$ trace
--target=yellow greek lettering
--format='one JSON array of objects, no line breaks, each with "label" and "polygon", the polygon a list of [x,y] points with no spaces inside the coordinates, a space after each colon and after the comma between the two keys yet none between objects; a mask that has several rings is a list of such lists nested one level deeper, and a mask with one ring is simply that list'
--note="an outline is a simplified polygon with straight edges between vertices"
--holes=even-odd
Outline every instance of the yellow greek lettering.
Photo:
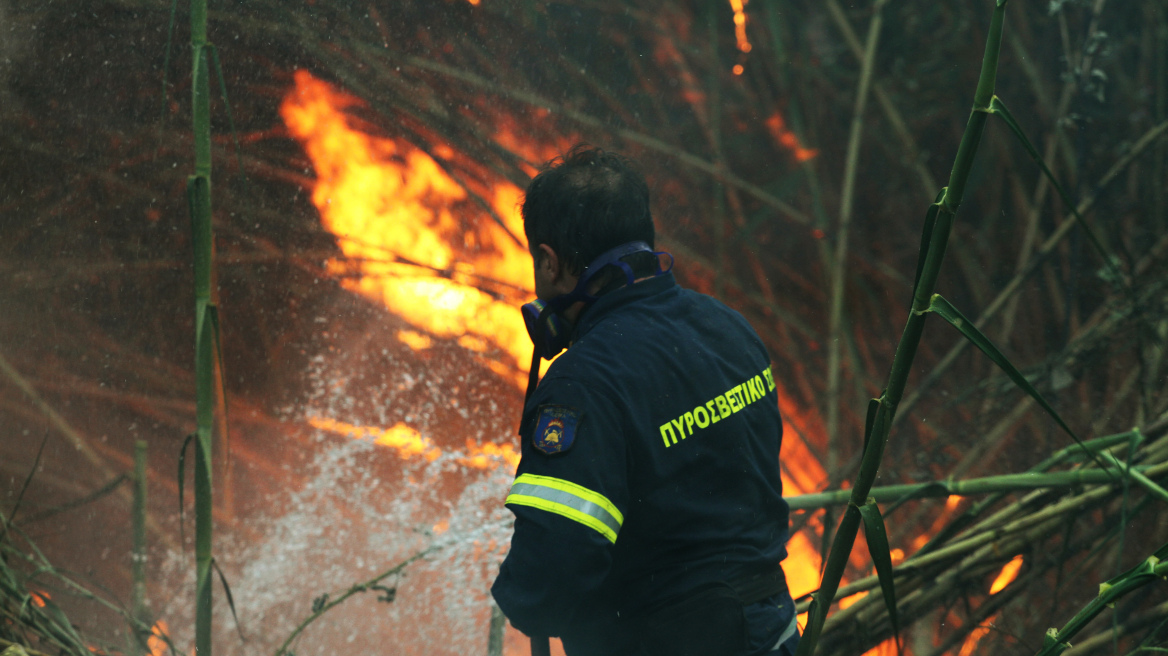
[{"label": "yellow greek lettering", "polygon": [[710,418],[704,406],[698,405],[692,412],[693,416],[696,423],[699,428],[706,428],[710,423]]},{"label": "yellow greek lettering", "polygon": [[705,404],[705,408],[708,410],[711,423],[715,423],[720,421],[719,411],[714,408],[715,401],[711,400]]},{"label": "yellow greek lettering", "polygon": [[672,438],[672,444],[677,444],[677,438],[673,431],[672,427],[668,421],[660,426],[660,432],[666,447],[671,446],[671,440]]},{"label": "yellow greek lettering", "polygon": [[737,386],[727,391],[725,395],[728,399],[731,411],[735,413],[742,409],[742,405],[741,401],[737,395],[741,386]]},{"label": "yellow greek lettering", "polygon": [[714,399],[714,401],[719,409],[720,419],[724,419],[730,415],[732,411],[724,395],[720,395]]},{"label": "yellow greek lettering", "polygon": [[686,436],[683,425],[683,421],[684,417],[678,417],[677,419],[671,420],[672,425],[676,430],[682,440],[684,440]]},{"label": "yellow greek lettering", "polygon": [[767,382],[768,390],[771,391],[775,390],[776,386],[773,378],[772,369],[769,365],[763,372],[763,374]]},{"label": "yellow greek lettering", "polygon": [[743,385],[743,392],[745,399],[745,405],[752,403],[756,400],[756,392],[753,379],[748,379]]},{"label": "yellow greek lettering", "polygon": [[762,378],[760,376],[756,375],[753,380],[756,393],[756,398],[763,398],[766,393],[766,389],[763,382]]},{"label": "yellow greek lettering", "polygon": [[695,422],[693,412],[686,412],[684,416],[685,425],[689,435],[693,435],[693,426]]}]

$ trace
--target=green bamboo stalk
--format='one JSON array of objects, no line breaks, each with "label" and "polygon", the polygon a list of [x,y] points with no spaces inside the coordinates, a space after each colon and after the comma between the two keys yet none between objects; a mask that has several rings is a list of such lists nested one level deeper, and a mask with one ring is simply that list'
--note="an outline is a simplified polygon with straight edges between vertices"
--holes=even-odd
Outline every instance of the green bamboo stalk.
[{"label": "green bamboo stalk", "polygon": [[866,502],[882,458],[893,416],[901,398],[924,327],[925,316],[939,271],[954,216],[961,203],[972,164],[987,119],[996,79],[1006,0],[997,0],[991,20],[981,71],[971,113],[957,153],[948,186],[943,189],[929,215],[935,217],[931,226],[926,222],[922,253],[910,313],[895,354],[891,373],[884,394],[870,402],[865,444],[860,471],[852,491],[850,502],[834,538],[820,587],[809,612],[806,630],[798,648],[797,656],[809,656],[813,654],[829,608],[834,599],[861,521],[860,509]]},{"label": "green bamboo stalk", "polygon": [[[1078,516],[1115,495],[1109,487],[1097,486],[1060,500],[1037,511],[1012,519],[1010,509],[1005,509],[966,531],[961,539],[926,553],[919,551],[897,566],[894,573],[897,577],[926,572],[937,566],[952,568],[955,560],[965,563],[979,563],[988,558],[1001,565],[1000,556],[1005,553],[1015,553],[1013,544],[1019,549],[1024,545],[1031,545],[1042,536],[1065,525],[1068,516]],[[838,590],[841,597],[873,589],[879,585],[878,576],[869,576],[849,583]],[[832,616],[832,623],[852,613],[853,606]],[[1014,510],[1027,505],[1028,499],[1011,504]],[[797,612],[807,611],[807,604],[798,604]],[[1168,473],[1168,463],[1160,466],[1161,473]],[[906,598],[898,600],[898,605],[904,605],[910,600]]]},{"label": "green bamboo stalk", "polygon": [[[1109,485],[1115,483],[1115,473],[1096,469],[1081,469],[1042,474],[1034,472],[1010,474],[963,480],[947,480],[916,484],[893,485],[873,488],[868,495],[881,503],[896,501],[906,496],[916,498],[962,496],[1041,489],[1075,487],[1087,485]],[[830,491],[787,498],[791,510],[808,510],[846,503],[851,497],[851,490]],[[1132,478],[1145,477],[1150,470],[1153,475],[1166,469],[1161,465],[1154,468],[1146,466],[1131,468]]]},{"label": "green bamboo stalk", "polygon": [[[1017,272],[982,312],[973,326],[981,329],[1023,288],[1023,284],[1054,251],[1059,244],[1077,223],[1072,219],[1067,219],[1050,234],[1022,270]],[[1164,121],[1150,129],[1136,141],[1128,151],[1114,163],[1099,181],[1093,185],[1092,190],[1075,208],[1081,216],[1091,210],[1102,191],[1119,177],[1121,173],[1150,147],[1165,142],[1162,138],[1168,135],[1168,121]],[[906,398],[902,405],[905,410],[911,409],[921,398],[925,390],[929,389],[956,360],[970,344],[968,340],[960,339],[921,381],[920,386]],[[899,422],[899,416],[894,421],[894,425]]]},{"label": "green bamboo stalk", "polygon": [[[143,624],[149,624],[146,602],[146,584],[145,577],[146,553],[146,498],[147,442],[138,439],[135,445],[133,510],[132,519],[133,544],[131,558],[132,587],[130,611],[133,617]],[[143,638],[132,625],[129,635],[129,653],[135,656],[139,656],[144,653]]]},{"label": "green bamboo stalk", "polygon": [[1049,629],[1045,635],[1043,648],[1037,652],[1037,656],[1056,656],[1071,647],[1069,640],[1085,627],[1093,619],[1120,598],[1159,579],[1168,575],[1168,562],[1160,559],[1168,549],[1162,547],[1156,554],[1148,557],[1143,563],[1123,574],[1101,585],[1099,595],[1074,616],[1061,630]]},{"label": "green bamboo stalk", "polygon": [[215,344],[218,325],[215,306],[212,301],[213,240],[211,206],[210,73],[207,50],[207,0],[191,0],[191,43],[193,55],[192,116],[195,150],[195,173],[188,178],[188,201],[190,205],[194,256],[196,384],[195,496],[196,616],[195,637],[196,653],[202,656],[212,656],[212,439],[214,419],[214,393]]},{"label": "green bamboo stalk", "polygon": [[[1005,496],[1007,492],[993,493],[967,509],[957,518],[945,526],[941,531],[934,535],[918,550],[916,555],[920,555],[931,551],[947,541],[970,525],[988,509],[995,506]],[[1128,432],[1100,437],[1085,441],[1084,445],[1089,453],[1095,453],[1130,441],[1138,432],[1138,428]],[[1031,468],[1030,473],[1046,472],[1055,466],[1061,464],[1073,455],[1085,456],[1081,447],[1078,444],[1062,449]],[[1027,396],[1026,407],[1033,401]]]}]

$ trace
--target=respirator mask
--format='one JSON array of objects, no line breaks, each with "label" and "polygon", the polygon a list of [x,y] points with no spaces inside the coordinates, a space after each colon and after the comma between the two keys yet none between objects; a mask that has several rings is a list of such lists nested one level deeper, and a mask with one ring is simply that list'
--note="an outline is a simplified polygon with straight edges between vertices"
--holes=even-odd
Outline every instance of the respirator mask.
[{"label": "respirator mask", "polygon": [[[625,283],[630,286],[634,284],[636,278],[630,265],[620,259],[636,253],[648,253],[659,256],[654,277],[671,271],[673,264],[672,255],[666,252],[656,252],[645,242],[637,241],[620,245],[600,255],[585,268],[572,292],[547,300],[536,300],[521,306],[528,333],[535,347],[529,384],[529,396],[538,375],[540,358],[550,360],[569,346],[573,327],[560,313],[579,302],[590,304],[599,299],[587,291],[602,270],[610,266],[618,267],[625,274]],[[663,269],[659,258],[662,254],[669,256],[669,265]]]}]

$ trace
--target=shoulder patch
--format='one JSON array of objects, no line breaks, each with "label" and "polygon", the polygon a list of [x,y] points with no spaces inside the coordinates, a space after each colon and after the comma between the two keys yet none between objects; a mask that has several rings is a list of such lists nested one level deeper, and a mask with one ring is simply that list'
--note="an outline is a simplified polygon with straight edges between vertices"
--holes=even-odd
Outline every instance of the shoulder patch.
[{"label": "shoulder patch", "polygon": [[570,407],[561,405],[543,405],[538,408],[536,424],[533,434],[533,446],[542,453],[549,455],[565,452],[572,446],[580,420],[583,412]]}]

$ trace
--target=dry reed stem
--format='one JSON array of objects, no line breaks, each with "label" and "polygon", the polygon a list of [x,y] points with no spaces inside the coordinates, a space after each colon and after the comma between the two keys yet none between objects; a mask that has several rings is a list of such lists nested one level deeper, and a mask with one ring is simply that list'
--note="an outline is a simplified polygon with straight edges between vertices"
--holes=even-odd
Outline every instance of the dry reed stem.
[{"label": "dry reed stem", "polygon": [[826,401],[827,453],[826,471],[834,473],[837,469],[839,446],[839,415],[841,370],[840,345],[844,299],[849,230],[852,219],[856,178],[863,131],[863,119],[873,75],[873,70],[882,22],[882,12],[887,0],[876,0],[872,9],[850,127],[841,189],[839,221],[835,236],[835,247],[831,262],[829,315],[827,337],[827,397]]},{"label": "dry reed stem", "polygon": [[[14,368],[4,356],[0,353],[0,371],[19,389],[26,395],[31,403],[39,409],[59,433],[65,437],[86,460],[107,479],[114,479],[117,475],[96,452],[89,443],[69,422],[44,400],[19,372]],[[176,544],[171,536],[159,526],[151,515],[146,516],[146,526],[170,548],[175,548]],[[119,487],[117,494],[128,507],[133,505],[133,497],[131,491]]]},{"label": "dry reed stem", "polygon": [[[1073,218],[1067,217],[1043,243],[1039,250],[1030,259],[1024,270],[1013,277],[973,324],[980,329],[997,313],[1014,294],[1021,290],[1022,284],[1054,250],[1076,224]],[[1158,139],[1168,133],[1168,121],[1164,121],[1146,132],[1123,157],[1119,158],[1094,187],[1091,193],[1080,202],[1077,208],[1080,215],[1085,215],[1093,206],[1099,195],[1121,172]],[[893,422],[895,426],[919,401],[924,392],[931,387],[966,348],[970,342],[962,338],[951,349],[922,379],[917,388],[905,397]]]}]

